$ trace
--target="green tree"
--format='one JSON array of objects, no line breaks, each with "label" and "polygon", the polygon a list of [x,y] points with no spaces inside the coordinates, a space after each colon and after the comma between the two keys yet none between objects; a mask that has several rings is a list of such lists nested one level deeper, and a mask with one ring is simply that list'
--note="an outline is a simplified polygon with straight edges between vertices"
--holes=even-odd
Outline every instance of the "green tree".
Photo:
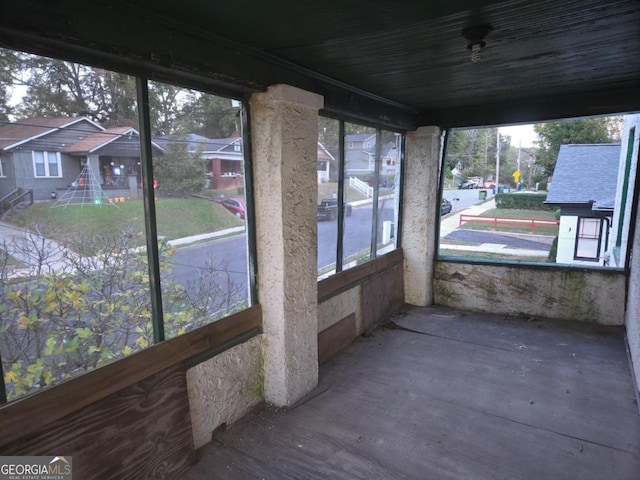
[{"label": "green tree", "polygon": [[6,121],[12,113],[11,98],[13,93],[16,76],[21,68],[21,62],[20,55],[16,52],[4,49],[0,49],[0,121]]},{"label": "green tree", "polygon": [[[452,130],[448,140],[447,149],[447,157],[445,163],[446,170],[450,172],[454,167],[459,167],[465,177],[478,176],[485,178],[495,174],[497,139],[497,128],[480,128],[478,129],[458,129]],[[501,163],[501,172],[508,161],[510,149],[510,137],[501,135],[499,144]],[[502,180],[505,174],[500,174]]]},{"label": "green tree", "polygon": [[169,84],[156,82],[149,82],[150,117],[152,133],[158,136],[176,133],[176,121],[180,114],[180,110],[178,106],[178,99],[181,95],[185,95],[186,90]]},{"label": "green tree", "polygon": [[208,138],[227,138],[241,131],[240,107],[233,106],[231,99],[199,92],[189,91],[185,98],[184,104],[176,121],[176,133],[195,133]]},{"label": "green tree", "polygon": [[135,83],[133,77],[71,62],[28,54],[20,54],[20,64],[13,66],[12,77],[14,86],[26,87],[26,92],[14,113],[23,117],[40,116],[85,116],[106,127],[119,126],[137,126],[137,118]]},{"label": "green tree", "polygon": [[608,143],[614,142],[619,134],[618,117],[600,117],[584,119],[543,123],[534,125],[534,130],[539,139],[536,143],[539,147],[536,157],[536,164],[544,168],[544,173],[548,176],[553,174],[560,146],[564,144],[585,144]]},{"label": "green tree", "polygon": [[192,153],[188,151],[188,143],[176,141],[168,144],[166,152],[162,155],[155,157],[153,165],[155,178],[159,184],[160,192],[176,195],[180,195],[188,193],[197,193],[204,189],[205,181],[204,163],[200,156],[201,152],[197,151]]}]

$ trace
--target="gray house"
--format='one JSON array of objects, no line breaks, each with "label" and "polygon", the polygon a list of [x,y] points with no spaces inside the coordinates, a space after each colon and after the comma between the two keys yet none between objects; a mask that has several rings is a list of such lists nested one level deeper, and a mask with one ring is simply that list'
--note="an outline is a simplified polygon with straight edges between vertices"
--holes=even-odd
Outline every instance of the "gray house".
[{"label": "gray house", "polygon": [[[85,117],[61,118],[35,117],[0,126],[0,198],[16,190],[25,191],[33,189],[35,201],[50,199],[53,192],[57,195],[68,188],[78,177],[84,166],[89,162],[97,179],[105,190],[128,189],[140,184],[141,179],[139,133],[131,127],[118,127],[106,129]],[[162,149],[154,144],[154,153],[161,153]]]},{"label": "gray house", "polygon": [[[347,175],[361,175],[372,174],[375,170],[376,134],[350,134],[345,136],[345,147],[346,169]],[[380,156],[381,160],[381,175],[393,175],[395,171],[397,160],[397,146],[395,142],[387,142],[382,144]]]},{"label": "gray house", "polygon": [[606,255],[609,239],[616,195],[617,180],[620,158],[620,144],[573,144],[561,146],[553,175],[553,179],[546,203],[560,207],[560,221],[556,262],[567,264],[605,265],[607,261]]},{"label": "gray house", "polygon": [[66,118],[58,118],[35,117],[0,126],[0,196],[4,196],[17,189],[25,191],[33,188],[35,200],[49,199],[52,192],[65,187],[75,180],[82,168],[80,157],[64,152],[68,147],[93,134],[104,130],[101,126],[84,117]]},{"label": "gray house", "polygon": [[198,153],[204,162],[203,171],[207,179],[207,188],[224,190],[244,187],[244,178],[243,163],[244,157],[242,145],[242,139],[239,134],[231,137],[212,139],[194,133],[178,134],[154,137],[154,142],[165,149],[172,142],[179,142],[186,143],[188,152],[192,154]]}]

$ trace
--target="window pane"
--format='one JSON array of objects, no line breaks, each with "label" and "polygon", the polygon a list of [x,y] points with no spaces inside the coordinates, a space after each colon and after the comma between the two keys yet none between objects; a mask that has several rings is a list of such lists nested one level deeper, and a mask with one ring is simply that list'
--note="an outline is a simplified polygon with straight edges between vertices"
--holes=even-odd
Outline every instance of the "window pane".
[{"label": "window pane", "polygon": [[594,259],[598,257],[598,239],[584,238],[579,238],[577,242],[576,257]]},{"label": "window pane", "polygon": [[38,176],[46,176],[45,169],[44,156],[44,152],[36,151],[34,152],[35,166],[35,175]]},{"label": "window pane", "polygon": [[158,234],[161,238],[161,280],[165,333],[168,338],[224,317],[249,305],[247,238],[245,226],[246,203],[244,183],[244,161],[239,102],[196,91],[152,81],[149,86],[153,140],[152,150]]},{"label": "window pane", "polygon": [[576,258],[597,259],[599,255],[598,251],[600,230],[601,220],[593,218],[581,218],[579,221],[579,227],[578,237],[576,241],[576,251],[575,256]]},{"label": "window pane", "polygon": [[600,226],[600,219],[585,219],[581,219],[580,232],[580,236],[583,238],[598,238],[599,234]]},{"label": "window pane", "polygon": [[[0,136],[26,140],[17,148],[5,152],[4,161],[12,166],[5,171],[11,175],[24,168],[33,153],[36,175],[53,177],[43,181],[21,184],[23,176],[12,177],[19,188],[34,188],[35,204],[18,212],[9,221],[29,232],[15,236],[2,245],[0,254],[0,351],[9,401],[63,381],[142,349],[152,342],[151,304],[147,258],[143,248],[146,243],[143,204],[136,182],[119,189],[108,189],[101,180],[101,166],[107,158],[118,158],[118,162],[135,165],[140,161],[134,82],[131,77],[87,66],[13,52],[3,51],[18,58],[14,78],[28,79],[30,89],[11,87],[12,98],[21,98],[14,111],[23,113],[0,126]],[[33,140],[27,140],[43,130],[50,132]],[[72,92],[65,87],[72,84],[80,86]],[[84,101],[76,101],[80,93]]]},{"label": "window pane", "polygon": [[331,119],[320,117],[319,122],[319,139],[317,153],[318,198],[317,203],[318,256],[317,261],[319,278],[323,278],[335,272],[336,268],[338,228],[337,202],[338,198],[339,158],[339,121]]},{"label": "window pane", "polygon": [[375,175],[375,152],[376,134],[375,129],[347,123],[345,127],[345,175],[344,196],[345,208],[351,207],[352,213],[345,218],[343,245],[343,269],[347,269],[371,259],[371,249],[373,218],[373,210],[372,206],[374,190],[373,186]]},{"label": "window pane", "polygon": [[47,155],[48,157],[48,172],[49,176],[51,176],[55,177],[59,175],[58,168],[57,157],[56,153],[50,152],[49,151]]},{"label": "window pane", "polygon": [[377,223],[378,231],[377,236],[378,254],[383,254],[395,248],[399,206],[398,201],[398,191],[400,183],[401,135],[387,131],[382,131],[382,146],[380,156],[380,171],[378,189],[378,214]]}]

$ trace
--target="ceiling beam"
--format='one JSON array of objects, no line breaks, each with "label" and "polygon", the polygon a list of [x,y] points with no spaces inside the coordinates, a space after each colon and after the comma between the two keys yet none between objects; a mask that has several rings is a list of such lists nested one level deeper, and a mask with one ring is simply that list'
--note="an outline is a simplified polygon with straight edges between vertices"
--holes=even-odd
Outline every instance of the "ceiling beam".
[{"label": "ceiling beam", "polygon": [[82,1],[52,2],[29,0],[19,2],[5,2],[0,17],[0,46],[112,69],[131,74],[141,74],[155,79],[180,83],[196,84],[208,90],[239,96],[262,90],[273,84],[287,84],[324,96],[325,111],[338,115],[348,114],[352,118],[392,128],[410,130],[416,127],[416,111],[410,108],[366,92],[266,53],[218,37],[214,34],[158,16],[133,6],[124,14],[122,10],[106,3],[101,5],[99,16],[91,3]]},{"label": "ceiling beam", "polygon": [[419,112],[418,117],[419,126],[437,125],[446,128],[472,127],[531,123],[588,116],[609,115],[627,113],[640,111],[640,84],[604,88],[601,90],[538,98],[529,98],[507,102],[475,105],[452,109],[424,110]]}]

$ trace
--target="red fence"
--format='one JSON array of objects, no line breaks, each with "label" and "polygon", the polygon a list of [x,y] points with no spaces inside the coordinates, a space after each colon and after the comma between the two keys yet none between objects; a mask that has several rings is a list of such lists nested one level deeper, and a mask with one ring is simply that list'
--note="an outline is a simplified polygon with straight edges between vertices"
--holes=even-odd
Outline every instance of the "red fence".
[{"label": "red fence", "polygon": [[467,222],[483,224],[492,226],[493,230],[497,230],[498,226],[505,226],[528,227],[533,234],[535,228],[556,228],[560,225],[558,220],[553,220],[530,218],[488,217],[490,216],[460,215],[459,226]]}]

